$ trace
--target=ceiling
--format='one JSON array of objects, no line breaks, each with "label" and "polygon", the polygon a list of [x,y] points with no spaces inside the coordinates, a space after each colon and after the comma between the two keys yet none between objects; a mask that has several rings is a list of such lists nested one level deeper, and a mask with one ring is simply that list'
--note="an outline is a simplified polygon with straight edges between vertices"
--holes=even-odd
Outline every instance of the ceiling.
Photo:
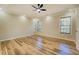
[{"label": "ceiling", "polygon": [[39,12],[33,11],[34,9],[32,6],[32,4],[2,4],[4,5],[0,5],[0,8],[3,8],[3,10],[10,14],[17,15],[26,15],[28,17],[35,17],[33,18],[38,17],[40,17],[45,16],[59,12],[69,8],[73,8],[79,5],[66,4],[44,4],[44,7],[42,7],[48,10],[45,12],[37,13]]}]

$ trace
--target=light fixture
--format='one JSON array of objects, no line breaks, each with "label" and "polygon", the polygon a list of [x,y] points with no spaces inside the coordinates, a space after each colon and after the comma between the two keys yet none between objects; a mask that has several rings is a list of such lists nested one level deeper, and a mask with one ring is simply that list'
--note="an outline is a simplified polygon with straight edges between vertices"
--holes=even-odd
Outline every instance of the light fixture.
[{"label": "light fixture", "polygon": [[39,9],[35,10],[40,13],[41,10]]}]

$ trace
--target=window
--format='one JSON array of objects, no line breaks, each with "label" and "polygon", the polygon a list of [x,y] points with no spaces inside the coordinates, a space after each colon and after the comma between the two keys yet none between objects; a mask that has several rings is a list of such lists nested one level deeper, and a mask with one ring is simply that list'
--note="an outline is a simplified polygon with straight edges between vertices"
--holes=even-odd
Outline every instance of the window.
[{"label": "window", "polygon": [[70,34],[71,32],[71,16],[66,16],[68,17],[61,17],[60,24],[60,31],[61,33]]},{"label": "window", "polygon": [[34,19],[33,22],[33,26],[35,30],[35,32],[41,32],[42,30],[42,24],[40,20],[38,19]]}]

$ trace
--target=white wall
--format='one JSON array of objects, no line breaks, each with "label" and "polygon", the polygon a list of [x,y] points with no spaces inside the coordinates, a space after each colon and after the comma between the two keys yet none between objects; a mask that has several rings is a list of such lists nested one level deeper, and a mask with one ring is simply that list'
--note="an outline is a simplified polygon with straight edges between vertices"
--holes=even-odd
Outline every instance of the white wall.
[{"label": "white wall", "polygon": [[33,35],[33,31],[34,31],[32,24],[32,20],[27,18],[26,15],[24,19],[24,16],[19,17],[21,16],[16,16],[8,14],[5,14],[5,16],[3,15],[4,16],[0,15],[0,40],[4,40],[8,39],[13,38],[24,36],[26,36]]},{"label": "white wall", "polygon": [[76,31],[76,47],[79,52],[79,7],[76,11],[76,28],[77,26]]}]

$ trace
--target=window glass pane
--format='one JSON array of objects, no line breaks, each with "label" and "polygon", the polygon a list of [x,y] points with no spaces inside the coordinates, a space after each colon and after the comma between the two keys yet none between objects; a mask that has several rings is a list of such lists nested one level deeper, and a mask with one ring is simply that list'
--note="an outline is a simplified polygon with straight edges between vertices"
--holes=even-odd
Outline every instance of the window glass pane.
[{"label": "window glass pane", "polygon": [[59,30],[63,33],[70,33],[71,27],[70,29],[71,25],[71,17],[62,17],[60,21],[60,29],[62,30]]}]

